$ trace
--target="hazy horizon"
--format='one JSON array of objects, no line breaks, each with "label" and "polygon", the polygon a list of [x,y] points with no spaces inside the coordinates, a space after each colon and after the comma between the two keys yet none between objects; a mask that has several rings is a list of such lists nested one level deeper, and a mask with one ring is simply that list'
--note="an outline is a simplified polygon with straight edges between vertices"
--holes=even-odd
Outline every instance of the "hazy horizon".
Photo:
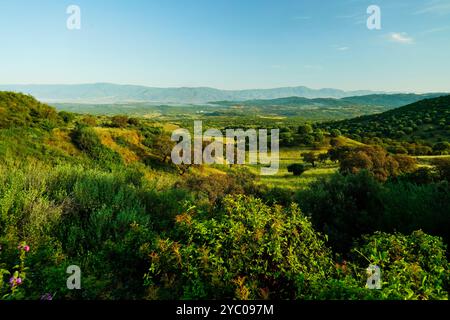
[{"label": "hazy horizon", "polygon": [[381,94],[395,94],[399,93],[408,94],[441,93],[448,93],[450,90],[443,91],[441,90],[421,91],[405,90],[389,90],[360,88],[347,89],[343,89],[339,87],[314,87],[302,84],[286,86],[262,87],[251,86],[247,88],[225,88],[210,86],[169,86],[151,85],[127,83],[104,82],[100,81],[93,81],[95,82],[75,83],[0,83],[0,86],[40,86],[79,86],[100,85],[104,84],[122,86],[132,86],[149,88],[160,89],[181,89],[185,88],[192,89],[201,89],[201,88],[218,90],[223,91],[237,91],[260,90],[269,90],[287,88],[305,88],[315,90],[337,90],[347,92],[352,92],[365,91],[378,92]]}]

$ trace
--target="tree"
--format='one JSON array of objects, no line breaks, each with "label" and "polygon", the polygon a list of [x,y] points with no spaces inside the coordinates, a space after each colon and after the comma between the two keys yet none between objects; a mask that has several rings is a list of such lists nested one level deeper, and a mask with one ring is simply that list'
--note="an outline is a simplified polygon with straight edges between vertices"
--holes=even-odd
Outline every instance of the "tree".
[{"label": "tree", "polygon": [[307,146],[308,146],[312,145],[315,141],[314,136],[308,134],[306,135],[302,135],[300,138],[301,143]]},{"label": "tree", "polygon": [[406,155],[392,155],[393,159],[398,163],[398,172],[394,172],[394,175],[399,175],[403,173],[410,173],[414,172],[417,168],[417,163],[415,159]]},{"label": "tree", "polygon": [[335,162],[339,161],[349,152],[353,150],[351,147],[347,146],[343,146],[339,145],[339,146],[329,149],[328,154],[330,160]]},{"label": "tree", "polygon": [[325,163],[329,158],[329,157],[328,153],[321,153],[320,155],[319,153],[318,159],[321,163]]},{"label": "tree", "polygon": [[75,114],[71,113],[71,112],[62,111],[58,113],[61,118],[66,124],[69,123],[75,119]]},{"label": "tree", "polygon": [[450,181],[450,159],[446,158],[448,159],[435,159],[431,162],[435,166],[436,170],[438,173],[441,180],[445,180]]},{"label": "tree", "polygon": [[129,118],[128,120],[128,124],[134,126],[139,126],[140,122],[138,118]]},{"label": "tree", "polygon": [[340,130],[336,129],[332,129],[330,132],[330,135],[335,138],[340,136],[341,134]]},{"label": "tree", "polygon": [[450,143],[445,141],[443,142],[439,142],[434,145],[433,148],[434,151],[439,154],[448,154],[446,153],[450,152]]},{"label": "tree", "polygon": [[97,121],[96,118],[90,115],[83,117],[80,122],[82,123],[80,124],[84,124],[88,126],[94,127],[97,125]]},{"label": "tree", "polygon": [[299,176],[303,174],[306,170],[305,166],[302,164],[294,163],[296,164],[292,164],[287,167],[288,172],[293,173],[294,176]]},{"label": "tree", "polygon": [[311,125],[306,123],[307,124],[303,124],[298,127],[298,133],[302,135],[308,135],[312,133],[313,133],[313,129]]},{"label": "tree", "polygon": [[314,132],[314,141],[320,143],[322,143],[323,142],[325,137],[322,131],[318,130]]},{"label": "tree", "polygon": [[402,174],[413,172],[416,168],[416,164],[415,160],[408,156],[402,155],[391,156],[382,148],[378,146],[362,146],[341,152],[338,156],[340,163],[340,173],[357,173],[361,170],[367,170],[381,181],[385,181],[390,177],[396,177]]},{"label": "tree", "polygon": [[343,146],[343,142],[339,139],[333,138],[330,140],[330,145],[335,148]]},{"label": "tree", "polygon": [[128,121],[129,121],[128,117],[123,115],[116,115],[111,118],[111,126],[113,127],[120,128],[124,128],[128,125]]},{"label": "tree", "polygon": [[304,154],[303,155],[303,160],[308,163],[312,163],[311,164],[314,168],[316,163],[318,160],[318,156],[313,152],[309,152]]},{"label": "tree", "polygon": [[292,146],[294,142],[294,137],[291,132],[284,132],[280,134],[280,144],[283,146]]},{"label": "tree", "polygon": [[340,171],[344,173],[350,173],[354,174],[362,170],[373,171],[374,164],[370,156],[366,152],[360,151],[351,152],[340,161]]}]

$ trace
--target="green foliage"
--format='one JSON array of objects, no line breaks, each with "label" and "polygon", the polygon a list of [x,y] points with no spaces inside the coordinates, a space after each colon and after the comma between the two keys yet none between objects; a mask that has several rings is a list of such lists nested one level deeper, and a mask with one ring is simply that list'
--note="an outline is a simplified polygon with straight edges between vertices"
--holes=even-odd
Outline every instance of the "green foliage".
[{"label": "green foliage", "polygon": [[331,131],[330,129],[330,135],[335,138],[340,136],[341,134],[340,130],[336,129],[332,129]]},{"label": "green foliage", "polygon": [[435,167],[438,174],[441,180],[445,180],[449,182],[450,182],[450,159],[434,159],[432,162],[432,163]]},{"label": "green foliage", "polygon": [[336,150],[330,150],[329,153],[331,158],[340,162],[340,172],[345,174],[350,173],[356,173],[362,170],[368,171],[381,181],[385,181],[390,177],[396,177],[402,174],[414,172],[416,168],[416,163],[413,158],[403,155],[396,155],[392,156],[379,146],[364,146],[355,148],[341,147]]},{"label": "green foliage", "polygon": [[[444,246],[438,236],[448,243],[450,202],[449,164],[443,157],[425,163],[432,165],[415,171],[410,158],[399,155],[393,156],[381,149],[358,148],[369,160],[353,163],[346,176],[337,174],[330,179],[303,186],[301,192],[279,185],[271,189],[247,167],[193,166],[182,172],[166,162],[172,148],[170,138],[164,130],[176,125],[189,128],[192,118],[181,116],[183,107],[136,105],[146,111],[177,114],[177,123],[132,118],[79,115],[54,110],[29,96],[10,93],[0,93],[0,299],[113,299],[174,298],[301,299],[445,299],[448,288],[448,269]],[[290,117],[281,121],[246,114],[237,107],[219,111],[217,106],[192,106],[193,110],[211,110],[224,113],[226,117],[204,114],[206,127],[281,128],[282,144],[294,146],[304,143],[318,148],[327,145],[329,137],[316,124],[298,134],[299,119]],[[425,134],[440,132],[427,145],[369,137],[378,144],[387,144],[397,153],[447,153],[443,137],[448,124],[432,110],[423,120],[397,127],[395,135],[401,139],[419,129]],[[370,262],[381,265],[385,282],[381,291],[365,289],[365,270]],[[342,146],[344,138],[329,141],[334,147],[329,154],[320,153],[320,162],[344,160],[356,149]],[[82,269],[82,290],[71,291],[66,288],[66,267],[76,264]],[[286,100],[286,114],[296,114],[298,98]],[[377,231],[410,233],[420,228],[431,235],[416,232],[412,235],[373,233]],[[313,103],[347,104],[352,109],[351,101],[318,100]],[[381,169],[387,172],[386,179],[375,179]],[[279,176],[291,182],[303,179]],[[118,114],[124,114],[129,106],[122,106]],[[365,140],[364,130],[354,133]],[[123,154],[126,164],[112,148]],[[304,168],[290,166],[291,172]],[[119,129],[101,129],[112,125]],[[297,204],[291,204],[294,192]],[[339,136],[336,129],[329,134]]]},{"label": "green foliage", "polygon": [[445,141],[446,142],[440,142],[436,143],[433,147],[434,152],[441,155],[446,154],[448,154],[450,151],[450,143]]},{"label": "green foliage", "polygon": [[322,180],[312,184],[309,189],[297,193],[297,200],[305,212],[311,215],[313,223],[316,229],[328,235],[331,246],[341,253],[347,252],[354,240],[365,234],[369,234],[376,231],[409,233],[415,230],[422,229],[426,232],[443,237],[448,241],[450,230],[449,216],[450,210],[449,183],[434,183],[419,185],[407,181],[397,182],[393,181],[383,184],[378,181],[365,170],[357,174],[344,176],[336,174],[329,180]]},{"label": "green foliage", "polygon": [[305,166],[302,164],[292,164],[287,167],[288,172],[295,174],[293,175],[295,176],[299,176],[303,174],[306,170]]},{"label": "green foliage", "polygon": [[[109,173],[94,169],[87,169],[83,167],[63,166],[48,168],[34,165],[6,171],[2,166],[0,185],[0,244],[3,249],[0,253],[0,264],[3,263],[4,250],[25,238],[32,249],[27,261],[33,272],[27,274],[28,285],[24,286],[22,292],[24,297],[39,299],[43,294],[50,293],[58,299],[67,298],[103,299],[124,297],[135,298],[143,296],[142,276],[146,270],[146,248],[150,247],[155,235],[153,230],[170,230],[169,223],[173,223],[175,215],[181,211],[181,203],[186,199],[184,193],[171,190],[157,192],[150,186],[133,170],[123,168]],[[72,264],[78,265],[89,278],[83,278],[83,290],[74,292],[67,291],[65,284],[66,275],[65,268]],[[6,257],[7,265],[13,265],[13,256],[9,253]]]},{"label": "green foliage", "polygon": [[155,250],[151,255],[151,266],[145,280],[151,291],[156,295],[151,298],[213,299],[222,298],[252,299],[271,298],[299,298],[305,295],[311,290],[312,284],[326,279],[334,270],[330,254],[321,236],[314,231],[309,221],[295,205],[286,210],[276,206],[271,208],[263,204],[260,200],[243,196],[225,198],[223,210],[214,213],[214,218],[204,218],[202,213],[192,209],[177,217],[177,224],[174,232],[179,235],[177,239],[160,239],[157,243]]},{"label": "green foliage", "polygon": [[318,162],[318,155],[314,152],[307,152],[302,155],[305,162],[310,163],[314,168],[316,165],[317,160]]},{"label": "green foliage", "polygon": [[359,117],[352,119],[323,124],[320,126],[329,131],[336,129],[340,130],[343,134],[359,141],[370,144],[380,144],[394,149],[401,146],[411,155],[446,154],[449,149],[447,144],[450,140],[450,131],[447,126],[450,122],[450,95],[440,97],[422,100],[415,103],[379,114]]},{"label": "green foliage", "polygon": [[[18,259],[19,259],[18,264],[14,266],[12,272],[8,271],[5,267],[5,263],[3,263],[4,257],[2,257],[10,252],[3,252],[6,251],[12,251],[10,250],[3,250],[3,247],[0,247],[0,300],[12,300],[21,299],[25,298],[24,291],[22,288],[26,279],[26,274],[29,268],[25,266],[25,261],[26,255],[30,248],[25,242],[21,242],[17,248],[15,249],[19,251]],[[5,282],[5,275],[7,280]],[[16,253],[13,254],[16,256]]]},{"label": "green foliage", "polygon": [[108,164],[109,163],[120,163],[122,160],[119,154],[118,154],[101,143],[100,139],[92,128],[82,125],[78,125],[72,133],[72,140],[75,145],[81,150],[85,152],[93,159],[100,162]]},{"label": "green foliage", "polygon": [[[408,236],[400,234],[389,234],[378,232],[370,236],[365,236],[361,239],[362,244],[353,249],[352,253],[356,261],[363,266],[364,262],[379,266],[381,270],[382,289],[377,292],[380,298],[387,299],[421,300],[440,299],[448,299],[448,287],[450,278],[449,267],[446,257],[446,249],[440,238],[431,236],[417,230]],[[362,273],[361,278],[368,277]]]},{"label": "green foliage", "polygon": [[50,129],[58,124],[58,115],[55,109],[47,105],[41,103],[31,96],[17,93],[0,91],[0,129],[4,128],[21,127],[38,127],[46,129]]},{"label": "green foliage", "polygon": [[298,127],[298,133],[304,135],[308,135],[313,133],[313,129],[311,125],[309,124],[304,124]]},{"label": "green foliage", "polygon": [[121,115],[118,115],[111,117],[111,126],[113,127],[120,128],[124,128],[128,125],[129,119],[127,116]]},{"label": "green foliage", "polygon": [[73,121],[76,117],[74,113],[64,111],[60,111],[58,114],[61,119],[67,124]]}]

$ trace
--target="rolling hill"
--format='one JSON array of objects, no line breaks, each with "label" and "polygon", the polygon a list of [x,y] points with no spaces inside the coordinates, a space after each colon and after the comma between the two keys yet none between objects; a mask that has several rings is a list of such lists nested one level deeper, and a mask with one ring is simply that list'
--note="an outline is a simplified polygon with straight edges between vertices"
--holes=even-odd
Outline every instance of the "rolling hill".
[{"label": "rolling hill", "polygon": [[257,106],[261,107],[276,106],[316,107],[348,107],[358,105],[371,107],[376,106],[390,108],[395,108],[416,102],[428,98],[432,98],[447,95],[444,93],[429,93],[427,94],[376,94],[356,96],[346,97],[338,99],[334,98],[318,98],[310,99],[303,97],[299,97],[295,96],[275,99],[258,99],[242,101],[223,101],[211,102],[215,104],[230,106],[236,105],[243,106]]},{"label": "rolling hill", "polygon": [[398,108],[384,112],[380,114],[359,117],[347,120],[322,124],[321,126],[327,130],[336,129],[340,130],[343,134],[359,141],[370,142],[382,142],[388,145],[398,145],[392,141],[401,141],[409,143],[422,145],[425,149],[419,152],[427,154],[433,151],[432,147],[436,153],[436,145],[441,145],[441,143],[450,141],[450,95],[426,99]]}]

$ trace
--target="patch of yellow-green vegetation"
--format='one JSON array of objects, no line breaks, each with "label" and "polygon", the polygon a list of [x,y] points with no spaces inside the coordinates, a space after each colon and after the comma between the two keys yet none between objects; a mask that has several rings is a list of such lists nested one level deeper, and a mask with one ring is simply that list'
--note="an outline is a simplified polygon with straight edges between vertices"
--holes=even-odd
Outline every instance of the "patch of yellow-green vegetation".
[{"label": "patch of yellow-green vegetation", "polygon": [[[293,190],[307,187],[311,183],[322,177],[329,176],[338,170],[338,165],[332,164],[328,161],[327,164],[317,164],[315,168],[308,164],[304,165],[308,167],[308,170],[300,176],[295,176],[291,173],[288,172],[287,168],[290,164],[297,163],[304,163],[302,156],[304,153],[313,152],[318,154],[327,152],[327,149],[315,150],[306,147],[302,148],[296,147],[298,148],[282,148],[279,154],[280,160],[278,173],[271,176],[261,176],[259,183],[266,185],[271,188],[275,187],[280,188]],[[250,170],[255,174],[259,175],[261,171],[261,165],[249,165]]]},{"label": "patch of yellow-green vegetation", "polygon": [[363,146],[364,144],[360,142],[343,136],[339,136],[339,137],[335,138],[342,143],[341,144],[346,146],[353,147]]},{"label": "patch of yellow-green vegetation", "polygon": [[283,120],[287,118],[284,116],[266,116],[258,115],[259,118],[264,119],[279,120]]},{"label": "patch of yellow-green vegetation", "polygon": [[421,160],[426,160],[441,159],[450,158],[450,155],[433,155],[429,156],[415,156],[416,159]]},{"label": "patch of yellow-green vegetation", "polygon": [[417,156],[413,157],[415,158],[417,162],[419,167],[431,168],[435,166],[432,163],[433,160],[440,159],[446,159],[450,158],[450,155],[432,155],[430,156]]},{"label": "patch of yellow-green vegetation", "polygon": [[171,132],[175,130],[180,128],[179,125],[178,125],[171,123],[164,123],[163,128],[164,131]]},{"label": "patch of yellow-green vegetation", "polygon": [[[98,127],[94,129],[98,135],[102,143],[111,149],[119,154],[126,163],[130,163],[138,161],[142,158],[138,152],[143,150],[140,142],[140,138],[138,133],[134,130],[123,129],[115,128],[102,128]],[[127,142],[128,146],[119,145],[115,140],[119,137],[123,139],[123,140]]]},{"label": "patch of yellow-green vegetation", "polygon": [[204,176],[212,175],[214,174],[218,174],[225,175],[226,173],[222,170],[216,167],[210,166],[202,166],[198,169],[194,168],[193,171],[195,171]]},{"label": "patch of yellow-green vegetation", "polygon": [[71,140],[68,130],[56,128],[57,129],[53,129],[52,134],[43,142],[46,144],[61,151],[62,151],[66,154],[72,156],[79,155],[80,151],[75,147]]},{"label": "patch of yellow-green vegetation", "polygon": [[147,168],[144,172],[144,176],[146,179],[151,185],[151,187],[155,188],[157,190],[163,190],[172,187],[179,179],[179,175],[174,173],[175,172],[167,172],[163,170],[152,169],[147,167]]},{"label": "patch of yellow-green vegetation", "polygon": [[157,118],[161,116],[162,116],[162,114],[157,112],[153,113],[149,113],[142,116],[143,118],[148,119],[152,119]]},{"label": "patch of yellow-green vegetation", "polygon": [[336,167],[327,167],[323,168],[311,168],[304,173],[300,176],[295,176],[291,173],[289,173],[285,170],[280,169],[277,175],[269,176],[261,176],[260,183],[265,185],[271,188],[279,188],[292,190],[296,190],[305,188],[311,183],[322,177],[330,176],[339,169]]}]

